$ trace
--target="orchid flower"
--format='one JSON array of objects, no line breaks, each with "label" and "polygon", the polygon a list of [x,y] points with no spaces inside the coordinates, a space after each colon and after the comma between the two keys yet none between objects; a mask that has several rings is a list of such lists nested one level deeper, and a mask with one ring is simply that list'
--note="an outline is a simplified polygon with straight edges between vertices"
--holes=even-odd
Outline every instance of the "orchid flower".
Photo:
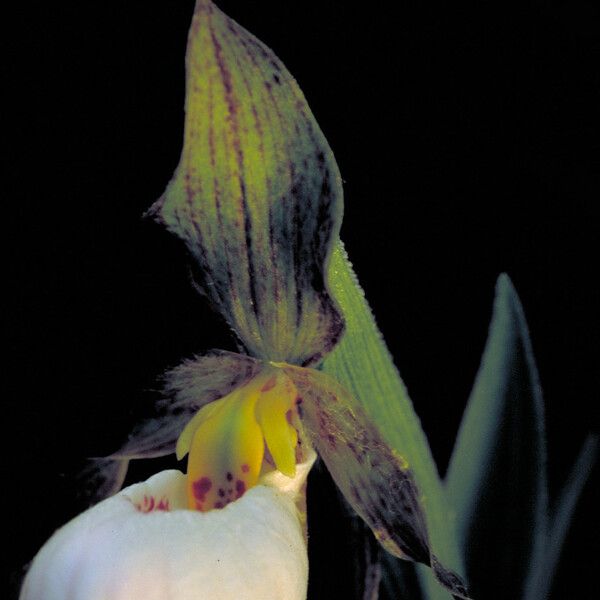
[{"label": "orchid flower", "polygon": [[[220,11],[210,0],[197,0],[187,47],[184,145],[178,167],[163,196],[151,207],[149,214],[184,242],[197,264],[197,287],[228,324],[239,342],[240,353],[218,351],[188,360],[165,375],[166,398],[159,403],[159,417],[139,425],[123,448],[104,461],[96,474],[100,494],[112,493],[121,487],[129,459],[159,456],[175,452],[179,460],[188,454],[185,500],[186,509],[223,522],[255,495],[262,476],[275,473],[293,482],[315,448],[348,502],[367,523],[383,547],[397,557],[431,566],[438,581],[456,598],[469,598],[461,578],[443,567],[432,552],[418,488],[406,458],[390,447],[347,389],[317,367],[344,334],[344,320],[327,287],[327,275],[333,244],[337,242],[342,216],[341,176],[330,148],[295,80],[274,53],[256,38]],[[130,487],[115,498],[121,503],[134,493]],[[168,538],[174,543],[179,530],[175,524]],[[166,518],[162,520],[166,532],[171,526]]]}]

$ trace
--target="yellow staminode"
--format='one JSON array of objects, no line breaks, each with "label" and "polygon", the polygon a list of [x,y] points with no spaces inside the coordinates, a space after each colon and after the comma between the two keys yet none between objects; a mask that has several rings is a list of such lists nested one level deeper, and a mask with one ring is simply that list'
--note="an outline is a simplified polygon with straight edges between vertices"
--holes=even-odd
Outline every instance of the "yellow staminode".
[{"label": "yellow staminode", "polygon": [[202,408],[184,429],[177,443],[177,455],[180,460],[189,452],[187,493],[189,508],[205,511],[222,507],[241,496],[248,489],[257,483],[262,467],[265,451],[265,442],[277,470],[292,478],[296,471],[296,456],[297,432],[289,421],[290,411],[294,410],[297,393],[295,386],[280,369],[268,366],[249,382],[226,396]]}]

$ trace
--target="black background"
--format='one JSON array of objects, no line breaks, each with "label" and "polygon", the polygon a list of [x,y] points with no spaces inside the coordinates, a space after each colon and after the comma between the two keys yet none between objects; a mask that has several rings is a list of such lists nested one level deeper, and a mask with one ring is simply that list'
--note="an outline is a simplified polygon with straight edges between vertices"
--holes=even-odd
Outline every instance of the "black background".
[{"label": "black background", "polygon": [[[497,274],[508,271],[524,303],[546,398],[551,494],[555,497],[588,430],[598,430],[598,250],[600,55],[598,11],[592,2],[532,2],[382,3],[238,1],[220,1],[219,6],[274,49],[297,79],[335,153],[345,182],[345,220],[341,234],[427,433],[443,473],[486,337]],[[12,131],[4,190],[8,310],[8,362],[4,380],[6,449],[3,461],[12,580],[52,531],[76,512],[70,475],[80,457],[103,455],[115,449],[154,395],[157,375],[183,358],[216,347],[235,349],[230,335],[188,284],[188,258],[177,240],[140,216],[164,189],[178,161],[182,138],[185,46],[193,1],[49,3],[29,6],[9,21],[7,96],[16,102],[7,113]],[[571,598],[573,581],[580,581],[582,599],[596,596],[598,493],[589,485],[565,547],[553,598]],[[313,570],[315,599],[340,590],[340,577],[327,579],[326,570],[345,559],[334,534],[344,523],[329,515],[332,487],[312,495],[313,522],[332,528],[312,542]]]}]

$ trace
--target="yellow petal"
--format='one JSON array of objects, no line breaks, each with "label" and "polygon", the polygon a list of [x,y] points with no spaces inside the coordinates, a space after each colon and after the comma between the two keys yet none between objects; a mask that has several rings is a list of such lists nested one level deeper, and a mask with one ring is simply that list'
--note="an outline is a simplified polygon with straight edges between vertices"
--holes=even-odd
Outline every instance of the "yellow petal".
[{"label": "yellow petal", "polygon": [[255,408],[259,395],[255,385],[251,382],[218,401],[218,405],[207,418],[202,421],[193,435],[188,464],[188,503],[190,508],[204,511],[223,507],[230,502],[242,496],[245,491],[256,484],[260,471],[264,453],[263,435],[255,417]]},{"label": "yellow petal", "polygon": [[226,399],[225,397],[210,403],[201,408],[187,424],[178,438],[176,448],[176,455],[178,460],[180,460],[189,452],[194,435],[203,422],[215,413]]},{"label": "yellow petal", "polygon": [[278,470],[289,477],[294,477],[296,472],[296,457],[295,450],[297,442],[297,433],[288,420],[288,412],[293,409],[297,393],[296,388],[289,379],[281,371],[273,371],[273,374],[262,387],[260,397],[256,406],[256,415],[264,436],[266,443]]}]

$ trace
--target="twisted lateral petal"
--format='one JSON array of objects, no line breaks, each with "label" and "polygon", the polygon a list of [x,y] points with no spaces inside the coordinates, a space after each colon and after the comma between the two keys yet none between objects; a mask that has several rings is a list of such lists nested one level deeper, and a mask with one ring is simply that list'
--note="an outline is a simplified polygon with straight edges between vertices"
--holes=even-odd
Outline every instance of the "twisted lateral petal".
[{"label": "twisted lateral petal", "polygon": [[163,378],[165,382],[165,392],[170,397],[162,402],[175,410],[195,408],[197,410],[207,403],[224,396],[237,387],[246,383],[261,369],[261,363],[246,355],[220,350],[213,350],[210,354],[189,359],[166,373]]},{"label": "twisted lateral petal", "polygon": [[302,364],[314,363],[333,346],[343,330],[343,321],[326,289],[324,277],[333,241],[337,238],[342,216],[342,195],[340,174],[330,149],[294,79],[271,50],[214,6],[209,0],[198,0],[189,36],[186,60],[187,81],[184,144],[180,162],[163,196],[152,207],[150,213],[184,241],[200,265],[199,284],[203,292],[226,319],[253,357]]},{"label": "twisted lateral petal", "polygon": [[419,492],[406,460],[386,444],[376,427],[370,423],[350,393],[329,376],[316,370],[287,366],[282,369],[294,383],[301,401],[299,412],[305,429],[345,498],[370,527],[383,547],[397,557],[431,566],[437,579],[456,598],[468,598],[466,587],[457,575],[445,569],[431,553],[425,517],[420,502]]},{"label": "twisted lateral petal", "polygon": [[80,476],[81,495],[89,504],[93,504],[117,492],[121,487],[127,472],[129,460],[159,457],[173,453],[184,429],[191,419],[196,419],[200,408],[228,394],[233,390],[247,383],[261,368],[261,364],[250,357],[225,351],[213,351],[210,355],[197,357],[192,360],[187,360],[164,375],[166,397],[156,403],[154,415],[137,425],[130,434],[126,443],[117,451],[106,458],[92,459]]},{"label": "twisted lateral petal", "polygon": [[139,424],[130,435],[123,447],[107,458],[120,459],[152,458],[166,455],[175,451],[176,443],[186,424],[201,408],[226,395],[249,381],[260,369],[260,363],[249,357],[231,352],[216,351],[209,355],[187,360],[164,375],[166,398],[161,399],[156,405],[156,415]]},{"label": "twisted lateral petal", "polygon": [[308,564],[302,530],[294,503],[314,459],[314,454],[306,463],[299,465],[297,477],[280,486],[277,478],[266,479],[239,500],[222,510],[205,513],[186,510],[186,477],[178,471],[164,471],[139,484],[133,485],[85,512],[57,531],[35,557],[23,585],[19,600],[165,600],[193,600],[199,598],[222,600],[254,599],[259,600],[304,600],[306,595]]}]

